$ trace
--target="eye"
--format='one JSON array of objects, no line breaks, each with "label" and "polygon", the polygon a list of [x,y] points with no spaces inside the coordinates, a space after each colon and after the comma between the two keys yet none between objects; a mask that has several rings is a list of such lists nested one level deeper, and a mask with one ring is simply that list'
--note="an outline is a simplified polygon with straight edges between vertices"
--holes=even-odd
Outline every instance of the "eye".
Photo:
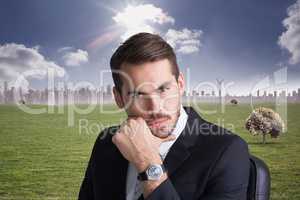
[{"label": "eye", "polygon": [[164,92],[165,92],[171,88],[168,87],[161,87],[160,89],[159,87],[159,92],[163,93]]},{"label": "eye", "polygon": [[143,97],[143,94],[138,92],[134,92],[136,93],[132,93],[131,96],[133,98],[138,98]]},{"label": "eye", "polygon": [[136,98],[140,95],[137,93],[132,93],[131,96],[132,98]]}]

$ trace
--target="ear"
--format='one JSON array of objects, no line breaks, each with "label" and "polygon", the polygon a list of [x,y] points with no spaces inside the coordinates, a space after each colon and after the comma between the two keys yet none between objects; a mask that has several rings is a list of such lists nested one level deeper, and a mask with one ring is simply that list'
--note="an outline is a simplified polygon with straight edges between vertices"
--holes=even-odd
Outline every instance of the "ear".
[{"label": "ear", "polygon": [[185,83],[184,76],[180,71],[178,78],[177,82],[178,82],[179,90],[181,97],[184,93],[185,87]]},{"label": "ear", "polygon": [[114,98],[117,105],[120,109],[124,108],[124,104],[122,96],[118,90],[117,90],[115,86],[114,85],[113,90]]}]

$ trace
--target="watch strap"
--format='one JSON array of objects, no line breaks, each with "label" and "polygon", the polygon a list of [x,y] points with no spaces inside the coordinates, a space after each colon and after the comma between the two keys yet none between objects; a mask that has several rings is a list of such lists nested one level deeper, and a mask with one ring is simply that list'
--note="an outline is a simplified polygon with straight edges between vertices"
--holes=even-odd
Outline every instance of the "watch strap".
[{"label": "watch strap", "polygon": [[[146,172],[148,168],[146,170],[138,174],[138,177],[137,177],[139,181],[144,181],[148,180],[148,176]],[[165,173],[166,171],[166,169],[162,163],[160,166],[162,168],[162,172]]]}]

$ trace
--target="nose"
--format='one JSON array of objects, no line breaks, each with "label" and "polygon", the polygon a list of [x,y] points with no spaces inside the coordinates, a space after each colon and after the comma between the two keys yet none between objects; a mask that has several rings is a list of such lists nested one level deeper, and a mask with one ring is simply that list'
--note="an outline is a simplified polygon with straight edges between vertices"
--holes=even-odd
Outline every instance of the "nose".
[{"label": "nose", "polygon": [[161,100],[160,96],[156,94],[151,94],[153,95],[149,95],[147,105],[148,111],[155,112],[153,113],[159,112],[161,108],[160,109],[161,104]]}]

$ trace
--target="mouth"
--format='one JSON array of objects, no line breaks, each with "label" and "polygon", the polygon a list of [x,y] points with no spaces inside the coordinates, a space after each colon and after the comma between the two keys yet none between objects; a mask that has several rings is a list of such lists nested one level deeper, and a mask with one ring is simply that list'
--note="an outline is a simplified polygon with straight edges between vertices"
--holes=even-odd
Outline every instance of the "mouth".
[{"label": "mouth", "polygon": [[159,127],[169,120],[169,118],[167,117],[164,117],[160,118],[153,120],[147,122],[147,125],[150,127]]}]

